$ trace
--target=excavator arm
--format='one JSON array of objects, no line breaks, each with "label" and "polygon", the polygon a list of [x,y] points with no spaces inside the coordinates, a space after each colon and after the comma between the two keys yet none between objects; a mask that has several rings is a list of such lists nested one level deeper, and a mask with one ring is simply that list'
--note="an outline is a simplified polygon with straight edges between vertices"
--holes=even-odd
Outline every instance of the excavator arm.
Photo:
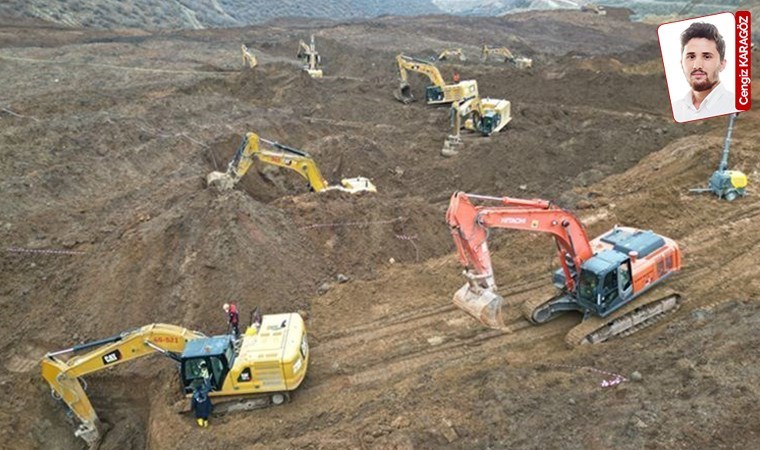
[{"label": "excavator arm", "polygon": [[[249,132],[244,137],[229,164],[226,172],[212,172],[207,177],[207,184],[225,190],[232,189],[237,182],[246,174],[255,160],[292,170],[296,172],[306,179],[311,190],[318,192],[329,190],[341,190],[352,193],[367,191],[376,192],[376,188],[369,179],[362,177],[349,178],[341,180],[341,186],[330,186],[323,176],[312,156],[307,152],[259,137],[256,133]],[[277,150],[268,150],[259,148],[261,141]]]},{"label": "excavator arm", "polygon": [[400,77],[403,82],[407,82],[407,71],[415,72],[427,76],[432,84],[439,87],[443,87],[446,84],[437,67],[426,61],[402,55],[398,55],[396,59],[399,70]]},{"label": "excavator arm", "polygon": [[[54,397],[61,399],[81,422],[76,435],[95,447],[101,439],[100,422],[80,382],[81,377],[138,358],[158,352],[177,360],[185,347],[187,342],[194,339],[205,337],[202,333],[167,324],[151,324],[108,338],[84,344],[77,345],[63,350],[46,354],[41,363],[42,376],[50,386]],[[84,352],[85,353],[65,359],[60,356]]]},{"label": "excavator arm", "polygon": [[[207,179],[208,185],[216,185],[223,189],[231,189],[249,170],[256,159],[265,163],[293,170],[305,178],[312,190],[319,192],[327,189],[328,185],[313,159],[307,152],[274,142],[262,139],[255,133],[249,132],[244,137],[234,156],[228,165],[226,173],[212,172]],[[261,149],[259,145],[262,141],[280,151],[273,151]]]},{"label": "excavator arm", "polygon": [[258,64],[257,60],[253,54],[249,50],[245,44],[241,44],[241,49],[244,67],[250,68],[251,69],[255,68]]},{"label": "excavator arm", "polygon": [[[497,288],[494,277],[487,243],[488,229],[501,228],[548,233],[554,236],[566,282],[566,289],[573,291],[578,283],[579,269],[582,263],[594,254],[584,228],[578,219],[570,212],[563,210],[544,200],[526,200],[507,197],[490,197],[457,192],[452,195],[446,216],[458,253],[460,262],[467,268],[465,275],[468,281],[455,295],[454,301],[458,306],[488,325],[498,329],[502,321],[500,315],[502,298],[496,294]],[[469,198],[500,202],[501,206],[474,206]]]},{"label": "excavator arm", "polygon": [[505,47],[500,47],[496,48],[485,45],[482,47],[481,58],[482,62],[486,62],[489,56],[498,56],[502,58],[506,62],[511,62],[515,60],[515,59],[512,53],[509,49]]}]

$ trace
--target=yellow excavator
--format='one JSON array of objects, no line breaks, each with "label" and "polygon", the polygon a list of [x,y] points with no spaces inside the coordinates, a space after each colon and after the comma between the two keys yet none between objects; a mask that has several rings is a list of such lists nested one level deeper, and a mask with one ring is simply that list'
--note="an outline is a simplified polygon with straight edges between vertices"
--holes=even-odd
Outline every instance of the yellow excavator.
[{"label": "yellow excavator", "polygon": [[251,325],[237,341],[230,335],[208,337],[202,333],[167,324],[152,324],[126,331],[114,336],[46,354],[41,361],[42,376],[50,386],[52,395],[63,402],[80,423],[75,435],[83,439],[93,448],[98,447],[103,435],[102,424],[87,396],[84,376],[145,356],[159,353],[174,360],[178,365],[182,394],[187,398],[201,386],[208,388],[216,412],[225,412],[256,409],[284,403],[290,399],[290,393],[301,384],[306,374],[309,361],[309,349],[304,322],[300,315],[294,313],[258,315],[255,310]]},{"label": "yellow excavator", "polygon": [[453,125],[455,133],[458,137],[459,131],[462,127],[468,130],[479,132],[487,137],[502,130],[511,120],[511,104],[508,100],[489,98],[480,98],[479,96],[464,101],[452,104],[451,112],[453,117]]},{"label": "yellow excavator", "polygon": [[242,54],[244,67],[251,69],[255,68],[258,64],[256,57],[251,53],[249,51],[248,47],[244,44],[242,44],[241,47]]},{"label": "yellow excavator", "polygon": [[449,157],[457,155],[463,143],[460,132],[462,128],[480,133],[485,136],[489,136],[502,130],[511,120],[511,104],[508,100],[476,97],[465,101],[452,104],[450,112],[451,116],[452,133],[448,135],[444,142],[441,152],[443,156]]},{"label": "yellow excavator", "polygon": [[466,57],[463,52],[461,48],[455,49],[444,49],[438,56],[438,60],[445,60],[456,57],[461,61],[466,61]]},{"label": "yellow excavator", "polygon": [[587,3],[583,5],[581,5],[580,10],[583,12],[590,12],[599,15],[606,15],[607,13],[606,9],[602,6],[598,5],[594,3]]},{"label": "yellow excavator", "polygon": [[483,45],[481,55],[481,62],[486,63],[489,57],[495,57],[502,60],[502,61],[511,63],[519,69],[527,69],[532,67],[532,59],[524,57],[515,57],[507,47],[490,47],[487,45]]},{"label": "yellow excavator", "polygon": [[400,85],[399,90],[395,93],[395,97],[400,101],[406,104],[414,101],[414,97],[411,92],[411,88],[408,82],[408,71],[416,72],[427,76],[433,84],[426,88],[426,96],[427,104],[440,104],[456,102],[477,96],[478,92],[477,82],[474,80],[466,80],[450,85],[446,84],[437,67],[430,62],[402,55],[398,55],[396,58],[400,79]]},{"label": "yellow excavator", "polygon": [[310,44],[307,45],[303,40],[299,40],[299,50],[298,48],[297,58],[302,59],[304,63],[304,70],[313,78],[322,78],[323,74],[322,70],[319,66],[321,63],[321,58],[316,49],[314,35],[310,35]]},{"label": "yellow excavator", "polygon": [[[256,159],[263,163],[294,170],[307,180],[310,190],[317,192],[336,190],[352,193],[367,192],[376,192],[376,186],[368,179],[363,177],[343,178],[340,185],[331,185],[325,180],[311,155],[304,151],[275,142],[264,139],[255,133],[249,132],[245,136],[229,164],[226,172],[211,172],[207,177],[207,185],[224,190],[232,189],[237,183],[248,171]],[[261,141],[277,150],[265,150],[260,148]]]}]

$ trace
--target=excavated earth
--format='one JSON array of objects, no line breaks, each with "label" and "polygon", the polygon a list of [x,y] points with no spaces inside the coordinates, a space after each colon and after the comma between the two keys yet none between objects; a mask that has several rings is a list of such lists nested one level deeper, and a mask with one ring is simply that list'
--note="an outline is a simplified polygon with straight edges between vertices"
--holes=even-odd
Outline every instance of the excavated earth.
[{"label": "excavated earth", "polygon": [[[3,81],[0,116],[0,271],[0,344],[4,361],[0,367],[0,448],[84,449],[61,405],[52,399],[38,369],[43,354],[154,322],[172,323],[213,334],[225,331],[222,302],[237,301],[245,321],[255,305],[270,313],[300,311],[307,319],[313,355],[307,378],[286,406],[212,418],[210,428],[200,429],[172,407],[180,399],[174,364],[158,355],[86,377],[89,395],[107,428],[103,449],[272,448],[344,449],[485,448],[755,448],[760,438],[760,266],[760,204],[753,186],[760,181],[758,112],[744,113],[737,119],[730,165],[749,174],[750,195],[731,203],[687,191],[706,184],[720,157],[726,118],[685,125],[673,123],[653,25],[628,22],[623,13],[602,17],[567,11],[530,13],[504,18],[387,18],[353,23],[278,21],[262,27],[178,32],[100,31],[55,28],[39,23],[5,23],[0,29],[0,71]],[[684,269],[667,284],[684,298],[681,309],[629,338],[568,350],[562,338],[581,318],[573,314],[536,327],[519,318],[519,302],[551,294],[553,242],[549,236],[493,231],[490,241],[496,276],[506,301],[510,332],[488,330],[450,304],[452,295],[465,282],[444,217],[450,194],[458,190],[490,195],[550,199],[578,214],[593,237],[618,223],[648,229],[676,239],[683,251]],[[445,78],[477,79],[482,95],[511,100],[513,120],[501,133],[488,138],[466,134],[460,154],[446,159],[439,154],[448,130],[448,109],[395,101],[397,52],[428,58],[445,47],[463,47],[468,61],[439,64]],[[247,131],[311,152],[329,180],[366,175],[378,186],[378,194],[310,193],[296,173],[253,169],[233,192],[221,193],[204,188],[205,174],[222,169]],[[483,38],[535,59],[531,71],[477,59]],[[324,63],[325,79],[309,79],[294,58],[298,42],[314,32]],[[261,64],[254,71],[241,71],[240,43],[254,50]],[[421,98],[425,82],[412,75],[414,93]],[[602,387],[616,373],[625,378],[619,385]]]}]

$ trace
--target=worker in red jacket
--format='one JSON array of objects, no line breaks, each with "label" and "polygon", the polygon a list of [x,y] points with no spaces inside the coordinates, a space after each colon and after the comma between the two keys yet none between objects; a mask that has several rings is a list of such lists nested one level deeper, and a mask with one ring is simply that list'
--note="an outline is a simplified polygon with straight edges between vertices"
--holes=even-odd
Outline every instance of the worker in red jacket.
[{"label": "worker in red jacket", "polygon": [[231,332],[237,339],[239,335],[239,315],[235,304],[229,303],[224,303],[223,308],[228,318],[228,323]]}]

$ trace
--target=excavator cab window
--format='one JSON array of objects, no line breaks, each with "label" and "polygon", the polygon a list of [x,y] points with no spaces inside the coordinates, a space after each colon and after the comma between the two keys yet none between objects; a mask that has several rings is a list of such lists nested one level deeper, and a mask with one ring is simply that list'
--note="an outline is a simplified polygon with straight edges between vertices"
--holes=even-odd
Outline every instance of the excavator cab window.
[{"label": "excavator cab window", "polygon": [[596,273],[584,269],[581,271],[580,282],[578,288],[579,297],[583,298],[588,302],[595,303],[596,293],[597,293],[598,277]]},{"label": "excavator cab window", "polygon": [[229,370],[229,366],[227,362],[226,354],[221,355],[214,355],[206,357],[191,358],[183,361],[182,368],[183,383],[185,388],[185,392],[191,392],[207,380],[213,390],[221,389],[225,378]]},{"label": "excavator cab window", "polygon": [[620,288],[621,293],[626,293],[630,289],[632,282],[630,263],[630,259],[620,264],[617,274],[618,274],[618,284]]},{"label": "excavator cab window", "polygon": [[609,272],[605,275],[604,280],[602,287],[601,305],[600,306],[604,309],[608,308],[619,296],[618,285],[618,272],[613,270]]}]

